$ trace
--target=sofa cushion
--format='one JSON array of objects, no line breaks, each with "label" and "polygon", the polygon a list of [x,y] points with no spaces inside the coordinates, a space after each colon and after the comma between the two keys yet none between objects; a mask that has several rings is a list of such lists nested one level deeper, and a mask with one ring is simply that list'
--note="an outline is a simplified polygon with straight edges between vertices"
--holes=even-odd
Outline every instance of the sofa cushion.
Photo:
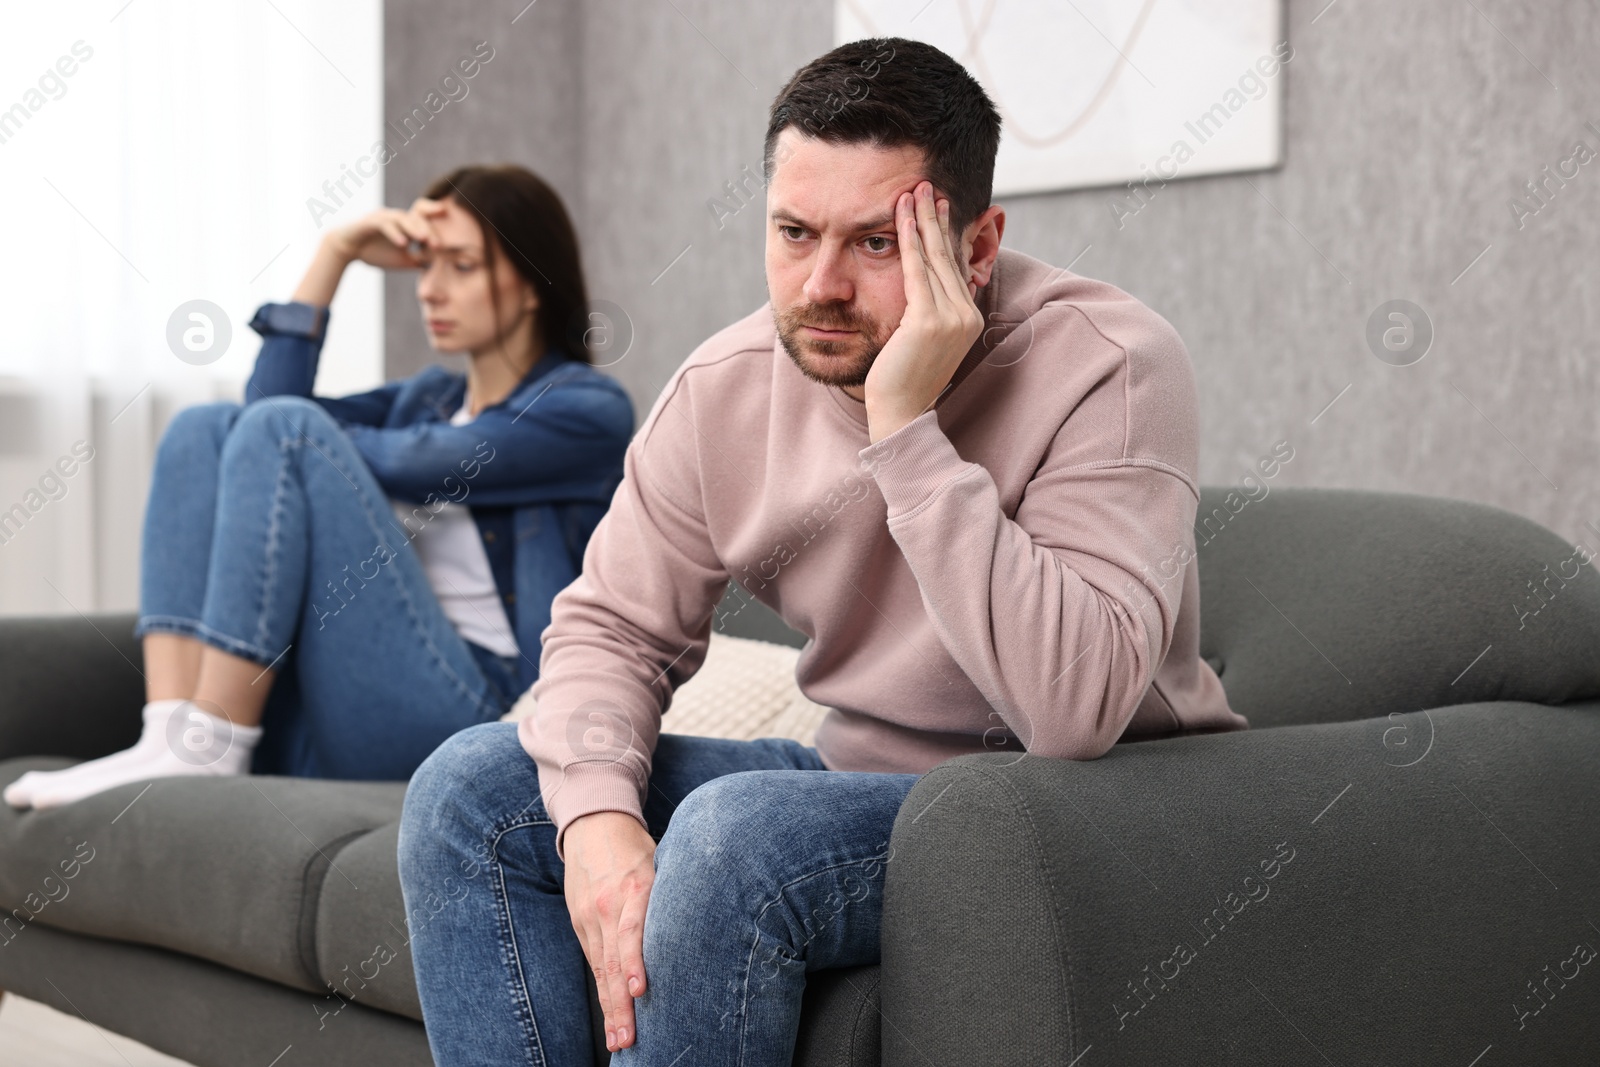
[{"label": "sofa cushion", "polygon": [[[0,904],[6,909],[0,929],[14,937],[30,920],[73,932],[171,948],[304,990],[327,992],[316,962],[317,906],[325,879],[355,880],[337,857],[352,842],[399,820],[404,783],[342,782],[262,776],[234,778],[165,778],[113,788],[63,807],[39,811],[0,804]],[[72,762],[52,756],[0,761],[0,785],[8,784],[29,769],[56,769]],[[356,869],[376,894],[381,891],[364,867]],[[396,881],[392,846],[388,854],[389,882]]]},{"label": "sofa cushion", "polygon": [[[322,879],[316,910],[315,961],[319,975],[345,999],[422,1020],[409,943],[410,937],[396,863],[399,820],[350,841],[334,858],[340,869],[351,877]],[[328,1010],[337,1011],[340,1005],[330,991]]]},{"label": "sofa cushion", "polygon": [[[370,1064],[385,1067],[435,1067],[423,1027],[413,1020],[352,1004],[335,1018],[319,1017],[317,996],[176,952],[56,930],[37,923],[0,951],[0,988],[139,1041],[186,1064],[267,1066],[276,1060],[276,1067],[347,1067]],[[36,1058],[0,1039],[0,1063],[10,1067],[88,1063],[126,1067],[126,1061],[105,1052],[74,1057],[67,1051]],[[136,1056],[141,1067],[155,1063],[155,1057]]]},{"label": "sofa cushion", "polygon": [[1359,490],[1280,488],[1251,501],[1239,487],[1206,486],[1195,523],[1202,612],[1201,652],[1223,680],[1231,707],[1257,727],[1347,721],[1480,701],[1509,700],[1559,704],[1600,696],[1600,575],[1582,550],[1533,521],[1496,507],[1453,499]]}]

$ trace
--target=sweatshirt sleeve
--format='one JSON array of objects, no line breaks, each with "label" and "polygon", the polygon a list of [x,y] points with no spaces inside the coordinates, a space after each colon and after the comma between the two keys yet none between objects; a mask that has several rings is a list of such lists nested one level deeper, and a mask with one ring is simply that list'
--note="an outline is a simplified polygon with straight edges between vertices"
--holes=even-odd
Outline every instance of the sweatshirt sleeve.
[{"label": "sweatshirt sleeve", "polygon": [[984,466],[962,460],[931,410],[859,453],[886,500],[888,528],[916,577],[925,606],[947,650],[1029,752],[1052,758],[1093,759],[1109,751],[1131,719],[1173,639],[1182,582],[1151,580],[1149,575],[1191,539],[1198,496],[1185,472],[1163,461],[1121,457],[1085,462],[1066,443],[1083,430],[1071,419],[1058,432],[1057,444],[1029,481],[1013,518],[1003,512],[996,483]]},{"label": "sweatshirt sleeve", "polygon": [[519,723],[519,741],[537,764],[542,800],[557,829],[557,852],[564,859],[564,831],[581,815],[607,810],[626,812],[644,823],[643,804],[663,710],[674,690],[698,670],[706,654],[714,609],[729,579],[710,542],[698,482],[693,411],[681,389],[682,371],[664,392],[624,455],[623,479],[585,551],[581,575],[554,598],[550,626],[544,631],[539,681],[531,689],[536,709]]}]

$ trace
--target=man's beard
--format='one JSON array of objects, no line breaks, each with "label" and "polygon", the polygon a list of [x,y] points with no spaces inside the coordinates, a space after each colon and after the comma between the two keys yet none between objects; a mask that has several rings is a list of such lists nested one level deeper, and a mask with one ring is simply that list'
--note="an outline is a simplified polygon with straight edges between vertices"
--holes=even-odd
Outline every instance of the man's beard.
[{"label": "man's beard", "polygon": [[[879,339],[876,322],[849,310],[842,304],[818,304],[804,303],[774,313],[777,335],[785,351],[804,376],[818,383],[835,386],[860,386],[864,384],[871,367],[888,338]],[[802,325],[821,329],[858,331],[848,339],[822,340],[806,337],[801,334]]]}]

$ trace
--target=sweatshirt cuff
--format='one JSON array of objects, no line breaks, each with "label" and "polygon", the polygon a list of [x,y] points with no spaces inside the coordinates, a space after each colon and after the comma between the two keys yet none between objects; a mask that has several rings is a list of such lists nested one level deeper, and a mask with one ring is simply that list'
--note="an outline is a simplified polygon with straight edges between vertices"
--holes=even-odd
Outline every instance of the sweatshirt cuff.
[{"label": "sweatshirt cuff", "polygon": [[556,846],[558,856],[564,863],[564,835],[570,824],[582,816],[602,811],[619,811],[633,816],[648,830],[643,814],[642,801],[632,775],[603,760],[590,760],[571,763],[563,768],[558,786],[544,797],[546,811],[557,829]]},{"label": "sweatshirt cuff", "polygon": [[939,426],[936,410],[930,409],[889,435],[859,451],[862,466],[876,481],[887,505],[889,519],[900,517],[928,502],[948,484],[968,471],[973,465],[961,459],[953,444]]}]

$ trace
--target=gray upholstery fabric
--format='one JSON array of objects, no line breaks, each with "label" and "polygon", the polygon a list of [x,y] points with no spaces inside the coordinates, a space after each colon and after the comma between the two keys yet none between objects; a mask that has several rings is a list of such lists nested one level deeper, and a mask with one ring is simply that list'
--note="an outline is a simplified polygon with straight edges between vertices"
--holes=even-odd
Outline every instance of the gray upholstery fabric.
[{"label": "gray upholstery fabric", "polygon": [[[0,803],[0,834],[6,861],[0,865],[0,903],[15,907],[83,841],[95,851],[59,904],[45,904],[36,921],[65,930],[166,947],[308,991],[328,992],[315,962],[316,902],[325,879],[346,877],[333,858],[350,841],[396,819],[405,787],[398,783],[355,783],[251,776],[230,779],[172,778],[114,788],[62,808],[20,811]],[[20,760],[0,762],[0,782],[10,783],[25,769],[64,765],[68,760]]]},{"label": "gray upholstery fabric", "polygon": [[0,760],[19,755],[60,755],[81,761],[130,747],[139,737],[144,688],[141,651],[131,632],[137,617],[131,614],[106,614],[87,619],[77,615],[0,618]]},{"label": "gray upholstery fabric", "polygon": [[350,842],[333,859],[339,870],[350,876],[323,878],[316,906],[315,944],[317,972],[342,992],[356,996],[360,1002],[421,1021],[422,1017],[412,966],[407,925],[395,860],[399,825],[396,820]]},{"label": "gray upholstery fabric", "polygon": [[[1563,708],[1508,702],[1467,705],[1383,719],[1160,740],[1118,747],[1098,761],[1074,762],[985,754],[947,761],[915,786],[897,820],[887,878],[882,958],[885,1065],[952,1063],[1210,1064],[1470,1063],[1491,1044],[1495,1062],[1576,1064],[1600,1060],[1600,1020],[1590,968],[1567,963],[1579,943],[1599,946],[1600,855],[1594,848],[1600,808],[1594,768],[1600,751],[1600,701]],[[1557,971],[1547,1006],[1520,1025],[1513,1005],[1538,1006],[1528,986]]]},{"label": "gray upholstery fabric", "polygon": [[268,1067],[278,1056],[277,1067],[350,1067],[357,1064],[390,1067],[432,1067],[424,1029],[418,1022],[351,1003],[331,1011],[318,996],[174,952],[64,932],[35,923],[0,951],[0,987],[128,1036],[199,1067]]},{"label": "gray upholstery fabric", "polygon": [[808,975],[801,1026],[792,1067],[875,1067],[880,1061],[882,1017],[879,998],[880,966],[862,967],[814,972]]},{"label": "gray upholstery fabric", "polygon": [[[1279,488],[1247,505],[1235,490],[1204,487],[1197,524],[1203,654],[1220,672],[1231,706],[1256,727],[1345,720],[1483,700],[1525,700],[1556,704],[1600,695],[1600,575],[1592,565],[1560,567],[1574,549],[1544,527],[1504,510],[1458,500],[1352,490]],[[1522,619],[1518,606],[1539,607],[1529,584],[1549,581],[1547,607]],[[1577,574],[1563,583],[1554,573]]]}]

